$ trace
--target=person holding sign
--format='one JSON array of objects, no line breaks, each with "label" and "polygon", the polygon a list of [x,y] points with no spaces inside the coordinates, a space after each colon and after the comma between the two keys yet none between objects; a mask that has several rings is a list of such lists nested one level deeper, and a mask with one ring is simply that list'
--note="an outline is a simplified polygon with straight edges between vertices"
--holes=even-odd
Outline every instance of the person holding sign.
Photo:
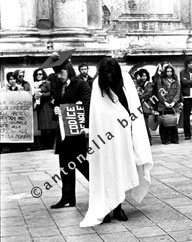
[{"label": "person holding sign", "polygon": [[[52,67],[55,73],[54,89],[54,93],[58,93],[54,97],[54,107],[55,119],[61,119],[60,126],[63,126],[63,123],[61,117],[61,111],[60,104],[74,104],[80,102],[83,104],[85,112],[85,128],[88,128],[89,108],[91,92],[89,85],[85,81],[81,80],[77,77],[69,58],[74,50],[70,50],[64,51],[58,53],[54,53],[42,64],[41,68],[48,68]],[[84,175],[86,179],[89,179],[89,166],[86,157],[87,141],[85,135],[81,134],[72,136],[65,136],[65,132],[62,128],[58,132],[56,140],[56,148],[55,153],[59,155],[60,168],[60,172],[62,184],[62,195],[61,199],[58,203],[51,206],[52,209],[56,209],[61,208],[67,206],[76,206],[75,187],[75,167]]]},{"label": "person holding sign", "polygon": [[21,86],[22,87],[24,91],[28,91],[29,93],[31,90],[31,88],[29,82],[25,81],[24,79],[25,75],[25,71],[23,70],[17,70],[15,71],[16,79],[17,84]]},{"label": "person holding sign", "polygon": [[19,85],[16,83],[16,76],[14,72],[8,72],[6,76],[6,77],[8,84],[6,86],[6,90],[13,91],[20,91],[24,89]]}]

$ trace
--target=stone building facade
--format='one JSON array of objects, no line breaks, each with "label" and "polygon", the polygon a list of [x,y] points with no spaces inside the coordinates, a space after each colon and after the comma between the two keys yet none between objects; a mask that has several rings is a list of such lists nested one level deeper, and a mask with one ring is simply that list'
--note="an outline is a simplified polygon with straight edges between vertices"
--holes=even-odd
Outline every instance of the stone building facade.
[{"label": "stone building facade", "polygon": [[1,84],[4,82],[6,71],[20,68],[28,70],[28,79],[32,78],[31,72],[36,68],[54,51],[76,48],[71,61],[77,66],[79,62],[86,61],[91,67],[91,74],[94,75],[95,69],[100,59],[104,56],[113,56],[117,58],[125,68],[129,68],[136,64],[144,62],[156,64],[164,60],[171,62],[176,68],[178,72],[183,66],[184,56],[192,54],[192,0],[13,0],[1,0],[0,11],[0,76]]}]

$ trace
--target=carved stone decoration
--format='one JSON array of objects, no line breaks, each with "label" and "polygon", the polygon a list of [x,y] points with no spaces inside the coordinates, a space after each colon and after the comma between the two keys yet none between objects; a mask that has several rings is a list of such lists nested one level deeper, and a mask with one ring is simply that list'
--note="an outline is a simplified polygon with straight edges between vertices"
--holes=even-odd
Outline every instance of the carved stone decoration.
[{"label": "carved stone decoration", "polygon": [[49,0],[38,0],[38,7],[39,15],[39,19],[49,19],[50,17],[49,4]]},{"label": "carved stone decoration", "polygon": [[38,0],[37,5],[37,14],[38,24],[38,28],[43,29],[48,29],[52,27],[52,20],[51,9],[50,0]]}]

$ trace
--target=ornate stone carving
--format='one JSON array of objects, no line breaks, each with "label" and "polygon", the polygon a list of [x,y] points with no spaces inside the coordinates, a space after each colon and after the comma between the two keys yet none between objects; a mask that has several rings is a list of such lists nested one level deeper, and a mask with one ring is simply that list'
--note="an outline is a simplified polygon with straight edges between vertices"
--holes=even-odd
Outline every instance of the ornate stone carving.
[{"label": "ornate stone carving", "polygon": [[49,5],[49,0],[38,0],[38,5],[39,3],[38,7],[39,15],[39,19],[44,19],[42,20],[48,19],[50,18]]}]

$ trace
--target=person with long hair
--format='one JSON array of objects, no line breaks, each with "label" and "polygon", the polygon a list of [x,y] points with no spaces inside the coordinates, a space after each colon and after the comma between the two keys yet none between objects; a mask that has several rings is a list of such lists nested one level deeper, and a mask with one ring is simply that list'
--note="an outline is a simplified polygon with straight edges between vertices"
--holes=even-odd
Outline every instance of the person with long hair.
[{"label": "person with long hair", "polygon": [[34,96],[33,94],[34,102],[34,106],[37,111],[37,116],[38,128],[41,132],[41,142],[40,149],[52,149],[54,144],[55,136],[56,132],[57,122],[52,120],[53,112],[53,106],[51,103],[50,87],[50,83],[47,79],[47,75],[45,71],[43,69],[39,68],[33,72],[34,88]]},{"label": "person with long hair", "polygon": [[[157,84],[159,104],[158,105],[158,111],[162,116],[162,113],[169,113],[180,112],[180,105],[179,107],[180,99],[180,93],[181,89],[180,88],[180,84],[177,77],[175,73],[175,71],[172,65],[168,64],[165,68],[163,77],[159,79]],[[171,126],[166,126],[161,122],[159,127],[159,131],[162,143],[166,145],[170,143],[178,144],[179,143],[178,130],[177,125]]]},{"label": "person with long hair", "polygon": [[[151,114],[153,109],[150,99],[152,96],[153,88],[152,83],[150,80],[150,75],[148,71],[145,69],[143,68],[139,70],[141,77],[139,81],[138,79],[137,86],[138,84],[137,89],[138,93],[142,106],[145,122],[147,130],[149,140],[151,145],[152,145],[152,139],[149,128],[148,122],[148,118],[150,114]],[[139,90],[138,92],[138,88],[140,88]]]},{"label": "person with long hair", "polygon": [[185,140],[190,140],[191,138],[190,116],[191,115],[192,107],[192,56],[188,56],[185,60],[185,69],[180,72],[181,90],[181,92],[183,96],[183,124],[184,130]]},{"label": "person with long hair", "polygon": [[[64,52],[56,53],[51,56],[45,64],[41,65],[47,68],[52,67],[55,73],[51,78],[54,78],[53,82],[53,86],[54,90],[52,91],[54,100],[54,114],[53,119],[58,120],[61,115],[61,111],[60,104],[75,104],[81,102],[84,108],[85,112],[85,128],[88,128],[89,122],[89,106],[90,102],[91,90],[88,84],[83,80],[79,79],[76,75],[75,71],[69,58],[71,54],[71,51],[62,51]],[[84,134],[82,134],[75,136],[65,136],[64,140],[62,140],[62,133],[59,128],[56,137],[56,142],[55,153],[59,155],[60,170],[60,174],[62,185],[62,196],[58,203],[51,206],[51,209],[57,209],[62,208],[66,206],[72,207],[76,206],[75,185],[75,167],[84,175],[87,180],[89,179],[89,164],[86,159],[87,139]]]},{"label": "person with long hair", "polygon": [[81,227],[88,227],[97,225],[103,222],[111,222],[111,212],[112,217],[120,221],[126,221],[128,218],[121,205],[125,199],[125,192],[130,191],[132,196],[137,202],[141,202],[149,190],[150,184],[150,170],[153,165],[150,146],[147,134],[146,128],[140,103],[134,83],[129,74],[123,77],[120,66],[114,58],[104,58],[101,62],[98,69],[98,78],[94,80],[91,98],[90,109],[89,138],[88,158],[90,169],[89,192],[89,207],[84,219],[80,224]]}]

